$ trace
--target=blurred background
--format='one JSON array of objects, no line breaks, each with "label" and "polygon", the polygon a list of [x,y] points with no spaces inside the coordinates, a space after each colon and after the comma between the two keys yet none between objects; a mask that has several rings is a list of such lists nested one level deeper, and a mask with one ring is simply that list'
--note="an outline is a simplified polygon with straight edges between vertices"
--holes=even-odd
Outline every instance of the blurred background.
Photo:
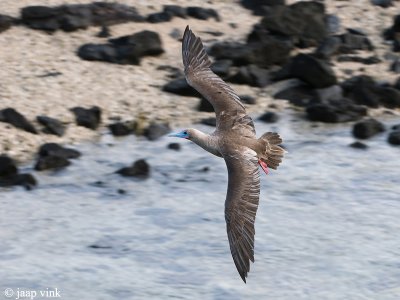
[{"label": "blurred background", "polygon": [[[0,5],[0,246],[0,299],[14,299],[30,297],[22,292],[39,291],[58,291],[62,299],[400,299],[400,242],[399,233],[400,191],[399,173],[400,115],[400,28],[399,1],[294,1],[262,0],[222,1],[119,1],[1,0]],[[181,58],[181,38],[187,24],[200,37],[213,61],[212,69],[235,89],[255,123],[258,136],[268,131],[278,132],[288,153],[277,171],[261,176],[261,193],[256,222],[255,257],[246,285],[240,280],[229,251],[224,214],[227,175],[225,163],[190,142],[167,137],[169,132],[193,127],[211,134],[215,126],[215,116],[209,103],[185,83]]]}]

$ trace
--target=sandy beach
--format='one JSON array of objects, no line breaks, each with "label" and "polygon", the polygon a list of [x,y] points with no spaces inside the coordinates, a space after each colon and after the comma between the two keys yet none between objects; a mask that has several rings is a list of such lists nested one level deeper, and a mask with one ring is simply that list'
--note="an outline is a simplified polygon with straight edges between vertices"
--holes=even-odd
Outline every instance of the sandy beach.
[{"label": "sandy beach", "polygon": [[[0,153],[5,153],[21,161],[30,158],[41,143],[48,142],[57,142],[69,144],[98,137],[115,118],[123,120],[133,120],[139,116],[148,120],[168,121],[172,126],[183,126],[213,114],[199,112],[195,109],[199,102],[197,98],[175,96],[162,91],[161,87],[168,82],[168,71],[158,70],[158,66],[172,66],[182,68],[180,48],[180,42],[169,35],[174,30],[182,31],[188,23],[202,38],[206,46],[217,40],[243,40],[260,18],[238,4],[233,4],[229,1],[213,1],[204,5],[204,1],[192,1],[190,5],[208,6],[218,11],[222,21],[173,18],[171,22],[155,24],[145,23],[126,23],[109,27],[113,38],[145,30],[151,30],[160,34],[165,53],[157,57],[145,57],[139,66],[114,64],[81,60],[76,54],[77,48],[86,43],[102,43],[106,40],[96,36],[100,29],[96,27],[69,33],[58,31],[51,34],[21,26],[15,26],[0,34],[0,65],[0,109],[13,107],[35,124],[36,115],[45,115],[57,118],[68,124],[67,132],[62,138],[44,134],[34,135],[15,128],[5,123],[0,123]],[[399,11],[400,3],[395,2],[395,6],[384,9],[370,4],[367,0],[361,1],[325,1],[327,12],[336,15],[340,18],[342,31],[345,27],[359,28],[366,32],[372,40],[375,47],[374,54],[381,58],[389,51],[390,45],[384,44],[381,33],[384,28],[391,26],[393,16]],[[352,76],[359,74],[368,74],[393,83],[397,76],[389,71],[388,62],[383,59],[382,63],[371,65],[362,65],[355,63],[335,63],[334,69],[339,80],[347,77],[348,70],[352,70]],[[94,105],[99,106],[103,110],[102,127],[96,131],[76,126],[73,114],[68,110],[75,106],[90,107]],[[244,85],[232,85],[239,95],[249,95],[257,98],[257,105],[248,106],[250,114],[263,113],[273,100],[278,110],[288,105],[283,101],[274,101],[266,88],[255,88]],[[54,0],[44,1],[25,1],[3,0],[0,4],[0,12],[18,18],[21,7],[32,5],[43,5],[52,6],[65,4],[65,1]],[[188,5],[186,1],[133,1],[120,1],[120,3],[135,6],[141,15],[159,11],[164,4]],[[223,32],[222,36],[215,37],[206,31]],[[91,1],[69,1],[68,4],[77,3],[90,3]],[[45,76],[53,72],[59,72],[59,76]],[[233,29],[231,23],[237,24]]]}]

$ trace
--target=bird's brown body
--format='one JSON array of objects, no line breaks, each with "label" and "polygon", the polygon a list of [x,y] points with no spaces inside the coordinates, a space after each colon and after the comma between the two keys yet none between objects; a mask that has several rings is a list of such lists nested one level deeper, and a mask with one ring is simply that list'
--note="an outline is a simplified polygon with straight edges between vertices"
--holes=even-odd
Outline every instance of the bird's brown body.
[{"label": "bird's brown body", "polygon": [[183,136],[177,135],[189,139],[207,151],[217,156],[224,158],[228,171],[228,186],[225,204],[225,217],[230,248],[233,259],[241,278],[245,281],[250,268],[250,261],[254,262],[254,237],[255,233],[254,224],[259,201],[260,188],[259,165],[267,172],[267,167],[276,169],[281,161],[284,153],[283,149],[278,146],[283,142],[278,134],[269,132],[257,139],[253,121],[247,114],[244,107],[236,93],[224,81],[211,71],[210,67],[211,63],[203,47],[201,40],[194,35],[191,30],[187,27],[184,34],[182,45],[182,53],[186,79],[188,83],[204,96],[212,105],[215,111],[217,124],[216,129],[212,134],[207,134],[195,129],[186,129]]}]

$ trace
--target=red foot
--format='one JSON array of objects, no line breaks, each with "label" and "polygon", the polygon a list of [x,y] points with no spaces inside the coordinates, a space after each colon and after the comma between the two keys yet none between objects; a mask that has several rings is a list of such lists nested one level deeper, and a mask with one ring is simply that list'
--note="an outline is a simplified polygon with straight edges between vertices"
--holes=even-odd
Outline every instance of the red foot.
[{"label": "red foot", "polygon": [[259,164],[262,168],[266,174],[267,176],[269,172],[267,164],[261,160],[258,161]]}]

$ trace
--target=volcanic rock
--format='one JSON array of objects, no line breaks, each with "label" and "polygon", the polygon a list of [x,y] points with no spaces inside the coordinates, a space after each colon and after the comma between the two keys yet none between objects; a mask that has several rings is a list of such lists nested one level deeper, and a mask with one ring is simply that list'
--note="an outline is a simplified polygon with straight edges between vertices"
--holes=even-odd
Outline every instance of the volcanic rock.
[{"label": "volcanic rock", "polygon": [[31,133],[36,134],[37,134],[37,130],[35,128],[24,116],[14,109],[12,108],[5,108],[7,109],[0,110],[0,120],[1,122],[5,122],[10,124],[17,128],[19,128]]},{"label": "volcanic rock", "polygon": [[190,6],[192,7],[187,7],[186,11],[188,16],[198,19],[203,20],[207,20],[210,18],[214,18],[216,22],[217,20],[219,23],[220,19],[218,12],[215,10],[210,8],[206,8],[200,7]]},{"label": "volcanic rock", "polygon": [[119,23],[134,21],[139,22],[144,21],[144,18],[138,14],[137,10],[133,7],[117,3],[99,2],[95,2],[90,4],[78,4],[64,5],[52,7],[42,6],[30,6],[24,7],[21,11],[21,22],[30,28],[52,32],[60,29],[66,31],[73,31],[86,28],[90,26],[111,25]]},{"label": "volcanic rock", "polygon": [[40,146],[38,153],[40,157],[52,156],[56,156],[61,157],[66,159],[70,159],[77,158],[81,156],[80,152],[74,149],[62,147],[62,146],[56,143],[46,143]]},{"label": "volcanic rock", "polygon": [[82,126],[90,129],[95,130],[98,126],[101,120],[101,109],[96,106],[91,107],[93,108],[88,109],[81,107],[75,107],[70,110],[75,114],[76,122],[78,126]]},{"label": "volcanic rock", "polygon": [[143,159],[142,159],[135,161],[130,167],[126,167],[119,169],[116,173],[126,177],[135,177],[144,179],[149,177],[150,171],[150,165]]},{"label": "volcanic rock", "polygon": [[14,19],[12,17],[5,15],[0,14],[0,33],[7,30],[13,25]]},{"label": "volcanic rock", "polygon": [[389,135],[388,138],[388,142],[393,145],[400,145],[400,130],[394,130],[396,131],[392,131]]},{"label": "volcanic rock", "polygon": [[45,128],[44,132],[46,133],[53,134],[59,136],[63,136],[65,132],[65,127],[62,123],[62,122],[54,118],[49,117],[45,116],[37,116],[37,121],[45,127]]},{"label": "volcanic rock", "polygon": [[352,132],[354,137],[361,139],[366,139],[384,131],[385,129],[384,125],[380,122],[374,119],[370,118],[370,119],[363,120],[357,123],[353,126],[353,130]]},{"label": "volcanic rock", "polygon": [[189,85],[184,77],[174,79],[163,86],[163,91],[183,96],[201,97],[201,95],[193,88]]},{"label": "volcanic rock", "polygon": [[271,111],[267,111],[269,112],[266,112],[259,117],[259,120],[268,123],[276,123],[279,119],[279,115],[276,113]]},{"label": "volcanic rock", "polygon": [[121,122],[118,122],[111,124],[108,126],[111,132],[114,136],[125,136],[130,134],[134,132],[136,126],[135,125],[135,124],[124,122],[126,123]]},{"label": "volcanic rock", "polygon": [[365,116],[367,112],[366,108],[362,106],[356,105],[349,99],[344,98],[340,100],[333,100],[328,103],[323,103],[311,104],[306,108],[307,118],[312,121],[317,121],[329,123],[337,123],[342,122],[355,121],[360,119]]},{"label": "volcanic rock", "polygon": [[165,135],[171,131],[171,129],[168,124],[164,124],[152,123],[144,130],[144,136],[146,136],[149,140],[153,141]]},{"label": "volcanic rock", "polygon": [[255,65],[249,65],[240,67],[237,73],[225,79],[230,82],[240,84],[244,84],[257,87],[264,87],[270,82],[270,78],[269,71],[265,69],[260,68]]},{"label": "volcanic rock", "polygon": [[79,48],[77,53],[80,58],[91,61],[102,61],[120,64],[129,64],[138,65],[142,57],[147,56],[156,56],[161,54],[164,52],[161,41],[158,33],[145,30],[132,35],[124,36],[114,39],[110,39],[108,44],[87,44],[83,45]]}]

